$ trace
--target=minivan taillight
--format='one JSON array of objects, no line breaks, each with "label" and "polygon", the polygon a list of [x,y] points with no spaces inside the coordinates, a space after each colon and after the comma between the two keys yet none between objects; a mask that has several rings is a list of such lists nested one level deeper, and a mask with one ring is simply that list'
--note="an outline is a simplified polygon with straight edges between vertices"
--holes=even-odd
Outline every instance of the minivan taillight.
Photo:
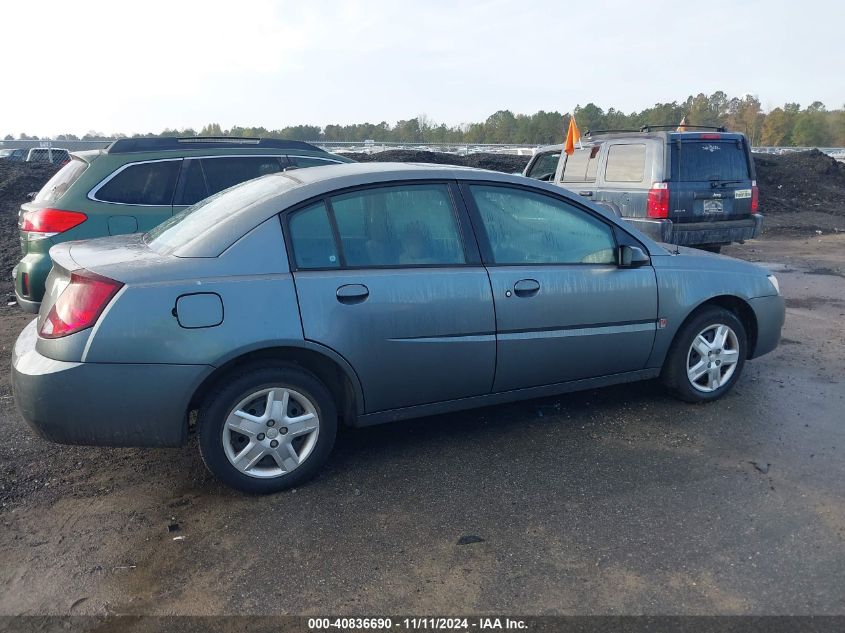
[{"label": "minivan taillight", "polygon": [[756,183],[756,181],[752,181],[751,192],[751,213],[754,214],[758,213],[759,203],[759,189]]},{"label": "minivan taillight", "polygon": [[668,183],[662,182],[654,183],[648,193],[647,200],[647,217],[652,218],[667,218],[669,214],[669,194]]},{"label": "minivan taillight", "polygon": [[104,309],[122,287],[122,283],[85,270],[82,271],[71,273],[70,283],[60,295],[44,320],[40,329],[40,337],[51,339],[63,337],[94,326]]},{"label": "minivan taillight", "polygon": [[66,231],[79,225],[87,220],[87,216],[83,212],[69,211],[51,208],[44,208],[25,212],[21,218],[19,227],[21,231],[39,234],[43,237],[49,237]]}]

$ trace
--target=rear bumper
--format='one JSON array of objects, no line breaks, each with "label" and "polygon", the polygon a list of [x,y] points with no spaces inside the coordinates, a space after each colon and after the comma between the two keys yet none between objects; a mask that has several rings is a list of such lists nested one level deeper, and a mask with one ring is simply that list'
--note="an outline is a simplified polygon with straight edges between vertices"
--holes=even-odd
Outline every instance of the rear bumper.
[{"label": "rear bumper", "polygon": [[64,444],[115,446],[180,446],[186,441],[188,407],[192,394],[212,368],[198,365],[111,364],[64,362],[45,357],[34,348],[37,340],[36,323],[34,319],[23,331],[16,342],[12,357],[12,385],[15,402],[19,411],[28,424],[45,439]]},{"label": "rear bumper", "polygon": [[707,222],[685,223],[676,223],[669,219],[624,218],[630,223],[655,241],[687,246],[713,244],[725,244],[742,241],[759,237],[762,233],[763,215],[757,214],[748,218],[737,220],[724,220]]},{"label": "rear bumper", "polygon": [[778,295],[750,299],[749,303],[754,312],[757,323],[757,334],[755,347],[749,358],[755,358],[773,351],[779,344],[781,333],[785,320],[785,302],[783,297]]},{"label": "rear bumper", "polygon": [[[18,263],[13,272],[13,277],[16,299],[21,308],[28,312],[37,313],[45,291],[45,283],[52,266],[52,261],[48,253],[29,253]],[[24,293],[22,279],[25,272],[28,276],[29,286],[28,293]]]}]

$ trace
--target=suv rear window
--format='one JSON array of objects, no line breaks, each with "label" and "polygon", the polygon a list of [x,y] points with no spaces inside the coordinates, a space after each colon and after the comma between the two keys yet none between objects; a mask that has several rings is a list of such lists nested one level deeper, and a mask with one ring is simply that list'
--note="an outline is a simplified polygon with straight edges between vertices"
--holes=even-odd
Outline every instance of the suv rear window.
[{"label": "suv rear window", "polygon": [[34,199],[34,202],[42,202],[51,203],[57,201],[83,173],[89,164],[84,161],[79,159],[73,159],[56,173],[42,188]]},{"label": "suv rear window", "polygon": [[750,178],[745,149],[742,143],[734,141],[719,141],[682,141],[680,150],[677,143],[672,143],[672,179],[683,181],[722,181],[749,180]]},{"label": "suv rear window", "polygon": [[175,186],[182,160],[180,159],[141,163],[130,165],[117,173],[94,193],[94,199],[106,202],[154,206],[167,206],[171,205]]}]

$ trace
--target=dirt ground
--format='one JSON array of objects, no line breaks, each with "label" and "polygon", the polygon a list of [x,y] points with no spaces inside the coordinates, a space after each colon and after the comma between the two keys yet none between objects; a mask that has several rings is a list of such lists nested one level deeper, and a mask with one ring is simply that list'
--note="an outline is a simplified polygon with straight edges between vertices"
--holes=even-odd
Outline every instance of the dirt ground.
[{"label": "dirt ground", "polygon": [[194,442],[182,449],[138,450],[55,446],[39,439],[24,425],[13,407],[7,370],[12,342],[29,317],[8,306],[0,310],[0,614],[368,614],[381,613],[666,614],[845,614],[845,536],[845,431],[843,427],[845,347],[845,235],[827,235],[805,239],[765,240],[729,248],[729,254],[767,264],[779,275],[789,309],[782,344],[774,353],[751,362],[732,394],[713,404],[695,407],[669,398],[656,383],[623,386],[365,429],[344,431],[325,470],[314,482],[295,491],[264,498],[242,496],[219,486],[205,471]]}]

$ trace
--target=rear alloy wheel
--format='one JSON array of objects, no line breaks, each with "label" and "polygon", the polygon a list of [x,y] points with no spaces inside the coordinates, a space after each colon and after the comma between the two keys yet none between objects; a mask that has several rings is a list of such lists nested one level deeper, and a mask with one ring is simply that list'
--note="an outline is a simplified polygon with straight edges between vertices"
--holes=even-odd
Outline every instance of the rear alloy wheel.
[{"label": "rear alloy wheel", "polygon": [[210,397],[200,410],[199,420],[200,446],[203,458],[209,470],[229,486],[249,493],[271,493],[300,484],[313,476],[326,460],[334,442],[337,423],[336,410],[330,394],[323,384],[312,375],[297,368],[258,367],[244,372]]},{"label": "rear alloy wheel", "polygon": [[681,399],[691,402],[711,401],[719,398],[731,388],[741,373],[747,352],[746,334],[743,325],[734,314],[724,309],[713,307],[704,310],[683,327],[676,336],[665,362],[662,379]]}]

